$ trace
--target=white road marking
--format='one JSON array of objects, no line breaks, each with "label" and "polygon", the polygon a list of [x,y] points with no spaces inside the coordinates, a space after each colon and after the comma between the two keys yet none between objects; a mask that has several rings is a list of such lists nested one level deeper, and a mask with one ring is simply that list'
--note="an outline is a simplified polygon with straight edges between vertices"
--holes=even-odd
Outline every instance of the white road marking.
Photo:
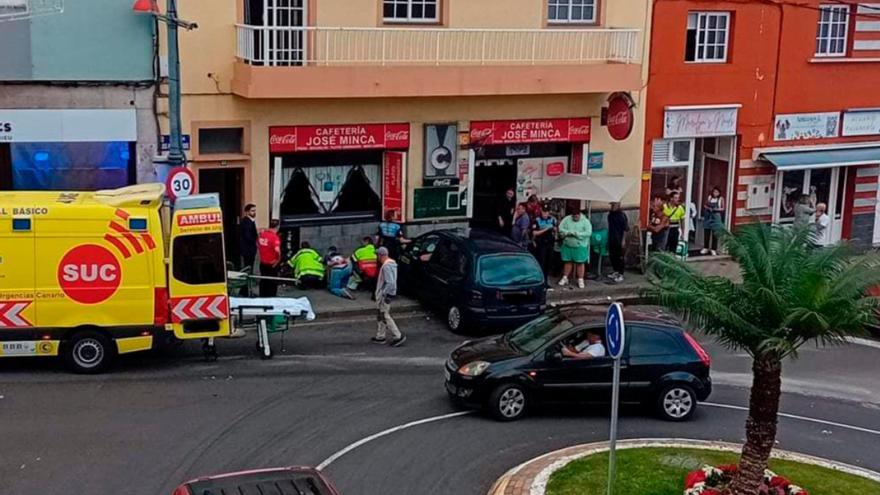
[{"label": "white road marking", "polygon": [[846,339],[849,343],[854,344],[865,346],[877,349],[880,349],[880,342],[874,340],[862,338],[852,337],[847,337]]},{"label": "white road marking", "polygon": [[474,413],[472,411],[463,411],[437,416],[414,421],[387,429],[378,433],[371,435],[349,445],[335,453],[323,461],[317,466],[316,470],[324,470],[331,464],[343,456],[367,443],[377,439],[415,426],[457,417]]},{"label": "white road marking", "polygon": [[[787,413],[780,412],[778,415],[780,417],[825,425],[838,427],[851,430],[880,436],[880,430],[876,430],[837,422],[830,421]],[[719,408],[743,411],[749,411],[748,407],[717,403],[707,402],[703,402],[702,405]]]}]

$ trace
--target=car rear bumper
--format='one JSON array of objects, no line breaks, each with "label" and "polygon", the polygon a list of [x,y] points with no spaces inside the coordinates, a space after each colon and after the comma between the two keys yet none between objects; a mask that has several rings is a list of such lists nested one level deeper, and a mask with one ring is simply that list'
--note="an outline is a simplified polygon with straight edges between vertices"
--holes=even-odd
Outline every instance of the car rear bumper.
[{"label": "car rear bumper", "polygon": [[543,305],[536,304],[520,306],[515,309],[509,308],[493,308],[467,307],[467,317],[472,321],[476,323],[501,325],[508,326],[513,326],[525,323],[539,316],[546,307]]},{"label": "car rear bumper", "polygon": [[708,376],[700,381],[702,386],[697,388],[695,391],[698,401],[705,401],[711,395],[712,389],[712,384],[711,377]]}]

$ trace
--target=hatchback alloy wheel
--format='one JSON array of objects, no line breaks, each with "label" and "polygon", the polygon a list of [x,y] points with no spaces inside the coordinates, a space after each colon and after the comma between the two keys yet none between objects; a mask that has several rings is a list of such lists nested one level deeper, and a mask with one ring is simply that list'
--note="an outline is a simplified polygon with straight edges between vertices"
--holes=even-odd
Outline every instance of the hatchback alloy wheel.
[{"label": "hatchback alloy wheel", "polygon": [[692,390],[688,387],[681,385],[667,387],[660,397],[660,411],[664,418],[674,421],[682,421],[687,419],[694,413],[696,406],[696,399]]},{"label": "hatchback alloy wheel", "polygon": [[524,415],[527,407],[527,397],[526,393],[519,385],[513,384],[503,384],[494,390],[490,397],[491,413],[498,419],[504,421],[510,421],[518,419]]}]

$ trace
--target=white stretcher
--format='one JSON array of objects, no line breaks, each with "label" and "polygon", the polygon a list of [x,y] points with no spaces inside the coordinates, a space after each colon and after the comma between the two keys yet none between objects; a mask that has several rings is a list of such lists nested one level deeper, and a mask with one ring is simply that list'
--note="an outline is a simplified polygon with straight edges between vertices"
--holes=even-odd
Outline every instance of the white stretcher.
[{"label": "white stretcher", "polygon": [[239,326],[244,316],[256,317],[258,324],[258,348],[263,359],[268,359],[272,357],[272,353],[268,336],[268,326],[267,321],[269,317],[281,316],[285,318],[288,325],[294,318],[304,318],[308,321],[313,321],[316,317],[309,299],[305,297],[297,298],[251,298],[229,297],[230,313],[238,316]]}]

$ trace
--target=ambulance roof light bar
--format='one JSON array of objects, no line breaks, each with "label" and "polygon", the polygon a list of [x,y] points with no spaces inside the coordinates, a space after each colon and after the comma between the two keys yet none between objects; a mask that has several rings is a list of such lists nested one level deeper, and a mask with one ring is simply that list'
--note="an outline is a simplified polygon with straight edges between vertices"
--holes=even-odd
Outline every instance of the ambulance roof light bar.
[{"label": "ambulance roof light bar", "polygon": [[219,207],[220,205],[218,193],[210,193],[208,194],[199,194],[177,198],[174,203],[174,208],[177,210],[186,210]]}]

